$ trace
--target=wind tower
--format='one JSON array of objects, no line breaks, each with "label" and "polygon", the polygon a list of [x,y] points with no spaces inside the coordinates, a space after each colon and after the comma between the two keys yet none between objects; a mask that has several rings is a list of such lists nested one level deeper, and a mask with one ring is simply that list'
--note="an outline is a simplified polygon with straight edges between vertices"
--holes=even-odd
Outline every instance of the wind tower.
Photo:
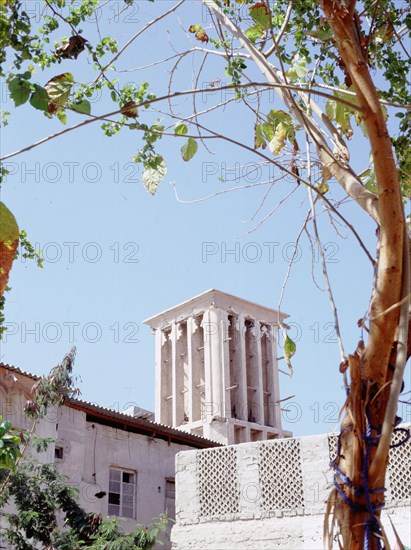
[{"label": "wind tower", "polygon": [[278,322],[288,316],[274,310],[213,289],[143,321],[152,328],[155,335],[156,357],[156,374],[155,421],[224,443],[229,444],[292,436],[282,429],[279,399],[279,382],[276,347],[276,333]]}]

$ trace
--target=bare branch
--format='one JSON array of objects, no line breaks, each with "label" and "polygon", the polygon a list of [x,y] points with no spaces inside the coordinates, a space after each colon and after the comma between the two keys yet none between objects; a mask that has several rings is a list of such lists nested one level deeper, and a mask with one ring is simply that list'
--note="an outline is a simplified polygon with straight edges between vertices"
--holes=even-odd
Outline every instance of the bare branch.
[{"label": "bare branch", "polygon": [[[104,119],[117,114],[121,114],[121,107],[113,112],[98,116],[88,115],[90,119],[83,122],[50,135],[24,148],[4,156],[0,158],[0,162],[23,153],[64,134],[96,121]],[[231,85],[221,86],[217,88],[212,88],[211,91],[218,91],[238,88],[257,87],[262,86],[265,90],[269,87],[275,87],[297,89],[301,89],[300,87],[288,86],[284,84],[274,84],[250,82],[252,83],[242,84],[235,86]],[[143,106],[156,103],[176,97],[200,93],[204,93],[205,89],[198,89],[194,90],[187,90],[165,95],[149,101],[142,102],[139,106]],[[335,99],[332,95],[319,93],[319,95],[323,95]],[[351,105],[355,108],[357,106],[344,101],[340,101],[345,104]]]},{"label": "bare branch", "polygon": [[288,264],[287,272],[283,282],[279,300],[277,308],[278,314],[278,323],[281,327],[280,314],[281,310],[286,288],[291,272],[295,257],[297,253],[297,248],[302,235],[310,218],[311,214],[311,208],[307,214],[302,226],[299,232],[295,241],[295,247],[291,258]]},{"label": "bare branch", "polygon": [[[115,72],[121,73],[134,72],[145,69],[153,67],[171,60],[182,55],[193,52],[198,52],[205,53],[225,58],[227,57],[225,52],[222,52],[205,48],[198,47],[194,47],[184,52],[177,53],[167,58],[145,65],[137,67],[130,69],[115,69]],[[249,55],[238,52],[233,52],[232,57],[239,57],[249,59],[250,57]]]},{"label": "bare branch", "polygon": [[220,191],[198,199],[189,200],[185,200],[181,199],[178,195],[176,186],[174,182],[172,182],[177,202],[184,204],[194,204],[201,203],[216,197],[226,194],[230,192],[236,191],[253,188],[261,186],[271,185],[273,183],[270,181],[266,181],[264,182],[260,182],[242,186],[238,186]]},{"label": "bare branch", "polygon": [[171,13],[175,11],[183,4],[185,0],[181,0],[167,11],[161,14],[160,16],[146,24],[146,25],[130,38],[128,42],[120,49],[107,65],[104,66],[95,80],[94,83],[98,82],[98,81],[106,70],[111,66],[130,45],[140,36],[151,27],[159,21],[164,18]]},{"label": "bare branch", "polygon": [[252,229],[247,232],[247,234],[250,234],[254,232],[277,211],[280,206],[298,189],[299,185],[298,183],[294,188],[290,191],[272,208],[270,212],[261,219]]},{"label": "bare branch", "polygon": [[294,2],[294,0],[291,0],[288,5],[283,23],[276,38],[274,39],[273,44],[267,51],[262,54],[267,58],[276,50],[283,36],[290,19]]},{"label": "bare branch", "polygon": [[[318,246],[321,259],[322,268],[324,279],[326,286],[334,319],[334,326],[340,350],[341,363],[346,362],[346,357],[342,340],[337,309],[334,298],[328,273],[324,251],[319,234],[316,216],[315,205],[311,188],[307,188],[307,192],[311,208],[311,217],[313,224],[315,238]],[[307,161],[307,179],[311,180],[311,158],[310,145],[308,137],[306,141]],[[343,374],[344,384],[347,391],[349,387],[346,371]]]},{"label": "bare branch", "polygon": [[[299,92],[300,97],[309,104],[311,111],[316,114],[331,133],[338,148],[337,154],[330,149],[322,131],[312,117],[302,114],[301,110],[296,110],[292,100],[290,92],[278,87],[277,92],[289,110],[311,136],[317,147],[317,151],[320,159],[349,195],[378,222],[379,218],[378,211],[378,200],[374,194],[365,189],[355,173],[345,161],[348,157],[348,151],[340,134],[319,106],[308,97],[306,93]],[[254,61],[265,77],[270,83],[283,84],[282,74],[272,66],[243,33],[235,23],[231,21],[213,0],[203,0],[204,4],[215,13],[217,18],[243,46],[249,53]]]}]

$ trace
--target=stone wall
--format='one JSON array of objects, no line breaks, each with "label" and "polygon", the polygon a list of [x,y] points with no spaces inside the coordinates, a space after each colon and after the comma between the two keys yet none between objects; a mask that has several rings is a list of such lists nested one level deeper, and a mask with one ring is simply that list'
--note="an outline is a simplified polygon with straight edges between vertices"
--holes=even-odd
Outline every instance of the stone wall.
[{"label": "stone wall", "polygon": [[[240,444],[227,447],[178,453],[176,467],[176,487],[177,491],[176,512],[177,522],[172,531],[172,541],[174,550],[197,549],[217,550],[230,549],[319,549],[323,547],[323,520],[326,502],[332,483],[332,472],[328,464],[335,455],[337,439],[335,434]],[[388,514],[391,518],[405,545],[410,547],[410,498],[411,480],[410,456],[411,442],[390,450],[390,463],[387,484],[387,503],[382,516],[389,538],[394,539]],[[395,437],[395,443],[405,435],[400,431]]]}]

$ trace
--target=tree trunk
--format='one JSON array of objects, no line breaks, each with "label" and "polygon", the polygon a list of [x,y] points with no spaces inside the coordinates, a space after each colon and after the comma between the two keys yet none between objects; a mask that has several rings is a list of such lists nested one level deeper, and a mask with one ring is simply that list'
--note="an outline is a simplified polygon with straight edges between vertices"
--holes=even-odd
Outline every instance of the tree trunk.
[{"label": "tree trunk", "polygon": [[[396,344],[400,314],[399,302],[404,294],[403,274],[404,218],[398,175],[391,143],[380,102],[359,42],[358,23],[354,15],[356,0],[319,0],[331,29],[342,60],[353,83],[372,150],[378,191],[377,196],[367,190],[348,164],[343,139],[337,139],[339,153],[335,154],[330,148],[314,117],[308,116],[298,107],[289,90],[279,87],[276,91],[292,115],[305,129],[308,135],[314,136],[319,159],[330,171],[342,187],[379,225],[379,253],[376,282],[370,312],[369,338],[366,346],[361,342],[354,354],[349,357],[351,385],[345,408],[346,416],[342,424],[338,456],[335,463],[336,471],[335,489],[330,498],[345,548],[364,548],[365,539],[369,549],[378,548],[379,539],[372,534],[379,531],[380,508],[384,500],[383,488],[388,458],[388,446],[374,465],[374,475],[369,477],[369,467],[373,462],[385,417],[396,361]],[[213,0],[202,1],[213,12],[218,22],[228,30],[248,52],[269,83],[284,84],[282,73],[273,66]],[[328,129],[331,123],[326,116],[303,92],[297,92]],[[392,433],[395,414],[389,419],[388,436]],[[406,335],[401,342],[406,344]]]},{"label": "tree trunk", "polygon": [[[403,287],[404,216],[397,168],[390,139],[376,89],[371,78],[360,44],[355,14],[355,1],[319,0],[331,29],[347,73],[352,81],[362,112],[362,118],[366,127],[372,151],[378,191],[379,231],[379,253],[376,283],[371,304],[369,338],[366,347],[361,343],[354,355],[349,357],[351,383],[346,405],[346,415],[341,428],[339,455],[335,462],[335,478],[334,509],[345,549],[380,549],[382,533],[379,520],[381,509],[384,502],[384,483],[388,460],[388,447],[378,461],[378,465],[370,476],[370,466],[373,462],[379,442],[390,392],[390,387],[396,363],[398,330],[402,290],[410,284]],[[390,423],[390,436],[394,426]]]}]

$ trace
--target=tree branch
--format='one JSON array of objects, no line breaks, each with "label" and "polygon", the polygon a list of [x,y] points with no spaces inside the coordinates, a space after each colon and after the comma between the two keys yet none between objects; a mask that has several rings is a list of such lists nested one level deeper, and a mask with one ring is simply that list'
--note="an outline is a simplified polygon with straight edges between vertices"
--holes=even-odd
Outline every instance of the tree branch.
[{"label": "tree branch", "polygon": [[[374,194],[366,189],[353,171],[345,161],[348,157],[348,151],[341,136],[328,118],[318,105],[309,98],[306,93],[299,91],[300,97],[309,105],[311,109],[320,119],[331,133],[337,145],[338,150],[337,154],[330,149],[321,129],[309,115],[303,115],[301,111],[296,109],[289,91],[278,88],[277,92],[291,113],[312,137],[316,145],[318,155],[322,162],[330,171],[347,193],[368,213],[378,222],[379,218],[378,209],[378,202]],[[216,15],[217,20],[221,22],[249,53],[256,64],[268,81],[275,84],[283,84],[281,74],[278,70],[271,66],[262,53],[258,51],[237,25],[229,19],[220,7],[212,0],[203,0],[204,4]]]},{"label": "tree branch", "polygon": [[[371,318],[400,300],[402,275],[404,230],[404,215],[397,168],[395,163],[392,145],[377,92],[370,74],[359,43],[351,11],[347,10],[344,3],[333,0],[320,0],[320,4],[332,29],[341,56],[353,83],[359,103],[363,110],[363,119],[371,145],[378,191],[380,238],[380,255],[378,265],[378,273],[374,295],[371,306]],[[382,318],[376,318],[371,322],[369,338],[362,364],[362,375],[368,380],[376,381],[380,386],[385,383],[391,349],[398,323],[398,310],[393,310]]]}]

